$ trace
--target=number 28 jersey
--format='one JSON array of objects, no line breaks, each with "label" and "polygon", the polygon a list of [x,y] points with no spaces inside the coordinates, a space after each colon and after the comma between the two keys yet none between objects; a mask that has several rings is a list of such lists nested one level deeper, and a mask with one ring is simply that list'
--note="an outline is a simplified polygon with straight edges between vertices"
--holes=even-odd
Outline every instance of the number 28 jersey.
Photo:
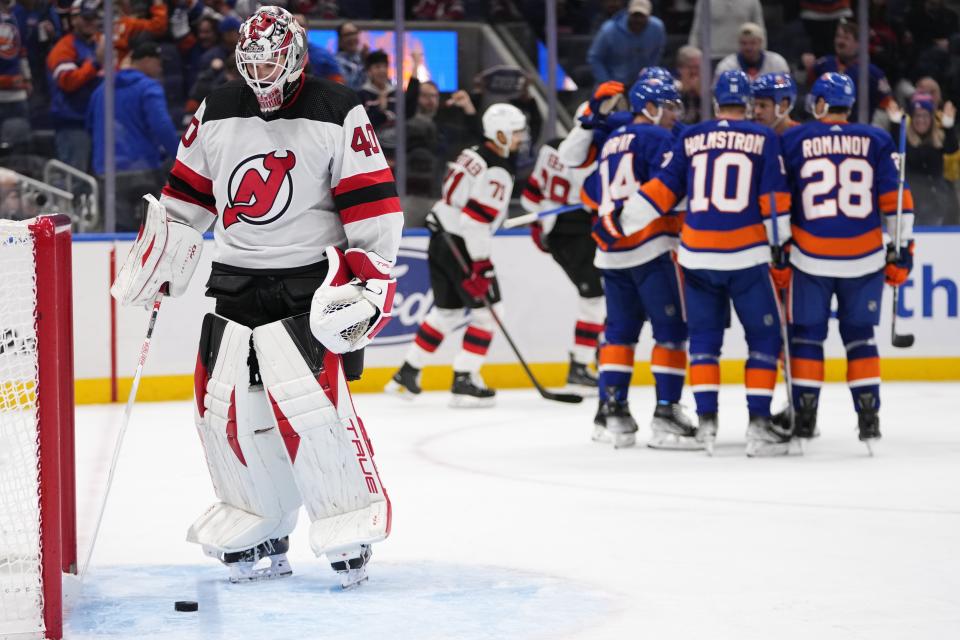
[{"label": "number 28 jersey", "polygon": [[[790,261],[798,268],[813,275],[837,277],[856,277],[879,271],[885,265],[884,220],[892,238],[895,231],[899,176],[893,140],[887,132],[867,124],[810,122],[785,132],[782,141],[787,171],[793,190],[793,248]],[[910,191],[904,188],[902,242],[912,237],[913,203]]]},{"label": "number 28 jersey", "polygon": [[751,122],[736,120],[711,120],[687,128],[677,140],[663,169],[641,188],[641,195],[657,214],[664,215],[684,196],[688,197],[687,210],[680,235],[679,264],[690,269],[734,270],[770,262],[770,217],[774,204],[778,213],[778,240],[782,245],[790,236],[790,199],[778,139],[772,130]]}]

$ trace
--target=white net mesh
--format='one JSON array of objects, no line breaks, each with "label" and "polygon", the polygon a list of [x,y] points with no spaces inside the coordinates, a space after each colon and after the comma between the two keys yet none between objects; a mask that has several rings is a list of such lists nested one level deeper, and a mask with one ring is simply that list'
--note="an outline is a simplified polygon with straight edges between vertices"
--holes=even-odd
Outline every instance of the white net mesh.
[{"label": "white net mesh", "polygon": [[36,297],[35,253],[33,240],[25,224],[0,220],[0,635],[37,633],[43,630],[42,611],[39,481],[39,448],[36,404],[38,363],[35,315]]}]

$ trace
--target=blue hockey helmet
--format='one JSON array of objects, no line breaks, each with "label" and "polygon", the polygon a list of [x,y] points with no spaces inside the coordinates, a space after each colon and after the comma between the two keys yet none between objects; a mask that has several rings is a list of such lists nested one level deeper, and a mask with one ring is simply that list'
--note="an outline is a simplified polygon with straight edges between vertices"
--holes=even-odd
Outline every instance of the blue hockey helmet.
[{"label": "blue hockey helmet", "polygon": [[[644,115],[656,124],[659,124],[665,107],[678,109],[682,101],[673,80],[664,80],[653,76],[645,80],[637,80],[628,92],[628,99],[632,113]],[[652,102],[661,108],[654,115],[647,111],[647,105]]]},{"label": "blue hockey helmet", "polygon": [[750,81],[747,75],[738,69],[721,72],[717,78],[714,89],[714,101],[717,106],[735,105],[744,106],[749,106],[753,96]]},{"label": "blue hockey helmet", "polygon": [[829,107],[840,107],[851,108],[856,101],[856,90],[852,79],[847,75],[836,72],[828,72],[821,75],[814,83],[810,92],[811,106],[815,105],[817,100],[822,98]]},{"label": "blue hockey helmet", "polygon": [[787,99],[792,107],[796,100],[797,96],[797,87],[792,77],[788,73],[777,72],[763,74],[757,77],[752,84],[753,98],[769,98],[779,105],[782,100]]},{"label": "blue hockey helmet", "polygon": [[650,79],[655,78],[667,83],[674,83],[677,81],[668,69],[658,66],[651,66],[643,69],[638,76],[639,81],[649,80]]}]

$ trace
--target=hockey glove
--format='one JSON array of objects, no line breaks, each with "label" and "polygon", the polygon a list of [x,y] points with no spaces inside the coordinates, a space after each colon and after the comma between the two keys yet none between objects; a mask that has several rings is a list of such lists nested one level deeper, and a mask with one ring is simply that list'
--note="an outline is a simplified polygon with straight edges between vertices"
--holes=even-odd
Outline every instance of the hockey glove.
[{"label": "hockey glove", "polygon": [[532,239],[537,248],[544,252],[549,252],[546,233],[544,233],[543,225],[539,222],[533,222],[530,227]]},{"label": "hockey glove", "polygon": [[494,276],[494,272],[492,262],[488,259],[473,262],[471,275],[462,281],[462,288],[472,297],[477,300],[482,300],[487,294],[491,286]]},{"label": "hockey glove", "polygon": [[907,245],[901,246],[900,253],[898,258],[893,244],[888,245],[887,260],[887,264],[884,271],[886,284],[896,287],[900,286],[906,282],[913,267],[914,242],[911,240]]},{"label": "hockey glove", "polygon": [[785,244],[783,247],[772,247],[773,257],[770,267],[770,273],[777,291],[788,289],[792,278],[792,269],[789,262],[789,252]]},{"label": "hockey glove", "polygon": [[605,251],[611,247],[619,240],[625,236],[620,220],[622,209],[616,208],[611,214],[599,216],[592,229],[592,237],[600,248]]},{"label": "hockey glove", "polygon": [[348,249],[345,254],[335,247],[327,247],[326,252],[328,263],[328,273],[313,297],[310,313],[310,327],[314,337],[330,351],[340,354],[361,349],[371,342],[391,318],[393,301],[396,290],[396,280],[390,277],[391,263],[377,254],[356,248]]},{"label": "hockey glove", "polygon": [[601,125],[609,114],[624,107],[625,103],[625,86],[619,81],[607,81],[598,86],[589,102],[588,111],[580,118],[583,128],[591,129]]},{"label": "hockey glove", "polygon": [[197,266],[202,249],[202,235],[190,226],[167,218],[165,207],[153,196],[148,194],[143,197],[149,203],[147,211],[136,240],[111,287],[111,295],[124,306],[132,305],[149,306],[165,284],[169,284],[166,294],[175,297],[184,293]]}]

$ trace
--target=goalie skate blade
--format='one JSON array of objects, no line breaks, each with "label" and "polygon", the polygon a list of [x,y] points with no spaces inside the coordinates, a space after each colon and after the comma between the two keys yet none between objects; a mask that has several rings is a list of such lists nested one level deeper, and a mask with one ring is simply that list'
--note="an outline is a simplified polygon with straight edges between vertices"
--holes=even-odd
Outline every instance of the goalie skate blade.
[{"label": "goalie skate blade", "polygon": [[417,395],[412,393],[401,385],[392,380],[390,380],[384,388],[384,393],[400,398],[408,402],[414,401],[417,397]]},{"label": "goalie skate blade", "polygon": [[339,572],[341,583],[341,589],[345,591],[357,588],[369,578],[364,567]]},{"label": "goalie skate blade", "polygon": [[478,398],[461,394],[452,394],[449,405],[451,408],[472,409],[489,408],[495,406],[495,397],[487,398]]},{"label": "goalie skate blade", "polygon": [[259,568],[254,568],[254,563],[248,562],[240,562],[229,565],[230,571],[229,582],[235,584],[250,583],[283,578],[292,576],[292,569],[284,553],[270,557],[270,566]]}]

